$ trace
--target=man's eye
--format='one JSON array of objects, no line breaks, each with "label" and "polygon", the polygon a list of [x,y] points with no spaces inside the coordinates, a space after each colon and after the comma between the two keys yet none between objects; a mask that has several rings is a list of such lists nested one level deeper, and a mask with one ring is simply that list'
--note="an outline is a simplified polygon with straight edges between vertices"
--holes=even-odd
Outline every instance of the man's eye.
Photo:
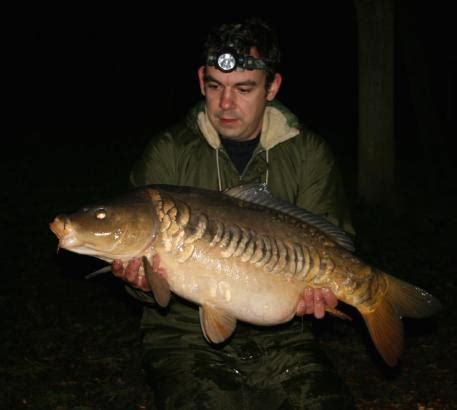
[{"label": "man's eye", "polygon": [[239,88],[239,92],[243,94],[246,94],[250,92],[251,90],[251,88]]},{"label": "man's eye", "polygon": [[207,86],[209,89],[217,89],[218,87],[218,85],[213,83],[208,83]]}]

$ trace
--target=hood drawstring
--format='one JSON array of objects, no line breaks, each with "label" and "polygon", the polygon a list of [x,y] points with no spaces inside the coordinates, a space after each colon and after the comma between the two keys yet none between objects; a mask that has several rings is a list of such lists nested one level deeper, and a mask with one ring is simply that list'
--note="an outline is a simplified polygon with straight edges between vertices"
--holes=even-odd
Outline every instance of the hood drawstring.
[{"label": "hood drawstring", "polygon": [[[222,191],[222,184],[220,171],[219,156],[219,147],[215,149],[216,160],[216,164],[218,181],[218,185],[219,191]],[[267,166],[265,176],[265,184],[268,188],[269,174],[269,149],[266,149],[266,162]]]},{"label": "hood drawstring", "polygon": [[267,165],[265,179],[265,184],[268,188],[269,171],[269,149],[266,149],[266,163]]},{"label": "hood drawstring", "polygon": [[220,172],[219,157],[219,148],[217,148],[215,149],[216,159],[217,175],[218,179],[218,183],[219,191],[222,191],[222,185]]}]

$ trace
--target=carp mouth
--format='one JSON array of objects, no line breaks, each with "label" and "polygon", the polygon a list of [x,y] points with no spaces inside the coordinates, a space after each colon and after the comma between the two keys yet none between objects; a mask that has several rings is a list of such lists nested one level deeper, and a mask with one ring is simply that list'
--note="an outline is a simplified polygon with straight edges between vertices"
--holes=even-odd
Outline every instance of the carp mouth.
[{"label": "carp mouth", "polygon": [[76,238],[75,233],[71,226],[70,222],[68,220],[65,216],[57,216],[54,221],[49,224],[51,231],[56,235],[59,240],[58,247],[57,251],[61,248],[71,250],[83,244]]},{"label": "carp mouth", "polygon": [[56,235],[59,240],[59,241],[64,237],[66,228],[66,221],[62,221],[62,217],[57,216],[54,220],[54,221],[49,224],[49,226],[52,232]]},{"label": "carp mouth", "polygon": [[113,248],[105,247],[102,249],[94,243],[88,242],[78,237],[77,230],[72,225],[70,220],[64,215],[58,215],[49,225],[51,231],[55,234],[59,241],[57,247],[57,253],[61,249],[65,249],[69,251],[85,255],[94,256],[106,261],[110,262],[115,259],[128,260],[134,255],[126,257],[126,255],[116,253]]}]

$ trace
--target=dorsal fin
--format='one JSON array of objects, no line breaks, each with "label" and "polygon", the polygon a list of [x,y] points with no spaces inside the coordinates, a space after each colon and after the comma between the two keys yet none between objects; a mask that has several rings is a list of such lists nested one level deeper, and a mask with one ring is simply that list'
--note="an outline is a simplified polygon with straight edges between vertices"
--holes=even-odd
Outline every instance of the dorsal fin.
[{"label": "dorsal fin", "polygon": [[346,232],[323,217],[312,213],[302,208],[297,207],[289,202],[276,197],[268,191],[266,184],[253,183],[226,189],[223,193],[229,196],[269,208],[286,214],[296,218],[319,229],[330,237],[341,246],[351,252],[355,250],[354,244],[351,238]]}]

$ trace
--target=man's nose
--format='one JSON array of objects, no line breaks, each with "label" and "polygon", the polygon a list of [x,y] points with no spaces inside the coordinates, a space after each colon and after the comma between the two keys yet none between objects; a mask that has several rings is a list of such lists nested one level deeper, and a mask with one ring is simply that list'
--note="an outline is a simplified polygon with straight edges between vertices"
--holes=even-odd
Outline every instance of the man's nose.
[{"label": "man's nose", "polygon": [[220,106],[223,110],[231,109],[233,107],[234,103],[234,98],[232,91],[230,90],[225,89],[221,95]]}]

